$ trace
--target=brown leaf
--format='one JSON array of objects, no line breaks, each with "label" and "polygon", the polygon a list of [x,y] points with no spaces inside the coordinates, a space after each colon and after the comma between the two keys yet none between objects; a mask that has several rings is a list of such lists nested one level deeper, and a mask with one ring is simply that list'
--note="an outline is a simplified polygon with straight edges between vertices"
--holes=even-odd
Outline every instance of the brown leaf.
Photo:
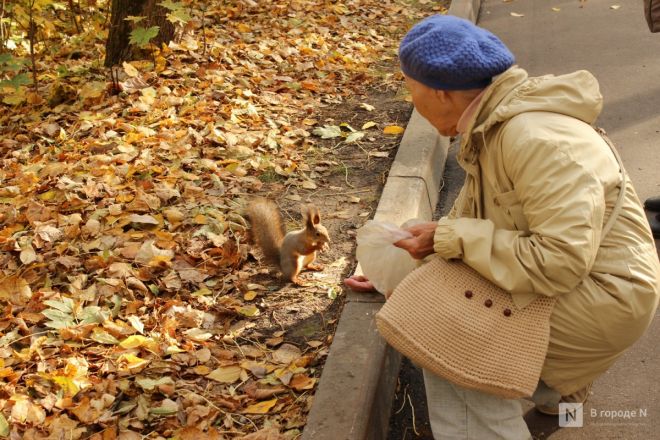
[{"label": "brown leaf", "polygon": [[260,400],[267,399],[274,396],[278,394],[286,393],[287,389],[281,386],[273,387],[260,386],[257,382],[250,382],[243,387],[243,391],[250,397],[256,400]]},{"label": "brown leaf", "polygon": [[42,204],[31,200],[24,215],[32,225],[36,222],[45,222],[52,218],[53,211]]},{"label": "brown leaf", "polygon": [[274,338],[269,338],[265,341],[267,346],[271,347],[275,347],[281,344],[284,340],[284,338],[280,337],[272,337]]},{"label": "brown leaf", "polygon": [[81,265],[81,261],[78,257],[72,256],[61,256],[56,259],[56,262],[60,264],[66,268],[66,269],[70,269],[79,268]]},{"label": "brown leaf", "polygon": [[86,423],[92,423],[96,421],[99,417],[101,415],[101,411],[91,406],[89,397],[84,397],[70,412],[76,416],[81,422]]},{"label": "brown leaf", "polygon": [[127,210],[133,212],[148,212],[159,209],[161,205],[161,201],[157,196],[147,193],[141,189],[138,188],[137,193],[135,197],[126,207]]},{"label": "brown leaf", "polygon": [[12,276],[6,277],[0,285],[0,299],[6,300],[12,304],[17,305],[26,305],[32,296],[32,291],[27,281],[17,275]]},{"label": "brown leaf", "polygon": [[289,383],[289,387],[290,387],[297,391],[300,391],[313,389],[316,382],[316,378],[311,378],[303,374],[295,374]]},{"label": "brown leaf", "polygon": [[300,357],[302,353],[299,348],[293,345],[289,344],[284,344],[276,350],[272,355],[274,361],[278,363],[287,365],[293,362]]}]

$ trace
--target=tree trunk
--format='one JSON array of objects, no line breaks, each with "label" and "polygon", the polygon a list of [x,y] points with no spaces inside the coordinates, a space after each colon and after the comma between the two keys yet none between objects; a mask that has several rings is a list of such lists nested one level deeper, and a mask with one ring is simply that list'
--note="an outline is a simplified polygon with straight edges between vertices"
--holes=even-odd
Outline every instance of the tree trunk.
[{"label": "tree trunk", "polygon": [[[162,43],[168,44],[173,38],[175,29],[173,24],[167,20],[168,10],[157,4],[161,0],[112,0],[111,9],[111,21],[106,46],[105,66],[110,67],[134,58],[140,54],[138,48],[132,47],[129,42],[131,31],[136,27],[143,27],[160,26],[159,35],[153,39],[153,43],[160,48]],[[137,23],[134,23],[124,19],[129,16],[142,16],[147,18]]]}]

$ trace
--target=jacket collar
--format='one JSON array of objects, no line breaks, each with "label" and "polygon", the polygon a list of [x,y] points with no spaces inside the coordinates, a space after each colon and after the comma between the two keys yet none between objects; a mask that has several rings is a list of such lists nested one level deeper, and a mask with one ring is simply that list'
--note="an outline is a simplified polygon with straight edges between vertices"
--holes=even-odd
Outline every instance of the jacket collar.
[{"label": "jacket collar", "polygon": [[516,89],[528,79],[528,75],[525,70],[517,66],[513,66],[496,77],[491,85],[486,89],[484,94],[470,121],[468,121],[466,130],[462,137],[458,158],[460,162],[466,165],[470,164],[474,165],[477,161],[481,143],[479,142],[471,142],[472,136],[478,134],[484,135],[487,130],[498,123],[502,121],[501,115],[498,114],[497,109],[500,104],[511,99],[516,92]]}]

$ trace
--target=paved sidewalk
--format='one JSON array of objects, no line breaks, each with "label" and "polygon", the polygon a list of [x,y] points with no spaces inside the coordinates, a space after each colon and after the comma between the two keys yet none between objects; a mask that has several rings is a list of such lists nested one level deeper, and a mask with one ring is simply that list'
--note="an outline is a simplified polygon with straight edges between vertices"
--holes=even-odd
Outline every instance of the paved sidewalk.
[{"label": "paved sidewalk", "polygon": [[[590,70],[599,80],[605,104],[598,124],[605,129],[617,145],[640,199],[660,194],[660,34],[650,34],[644,20],[641,0],[594,0],[520,1],[483,0],[478,23],[498,35],[517,57],[517,63],[532,75],[560,74],[582,69]],[[594,384],[593,395],[584,410],[584,428],[557,430],[556,419],[539,416],[531,409],[526,418],[535,437],[553,439],[645,439],[660,438],[660,346],[660,318],[656,318],[646,335],[605,375]],[[632,416],[634,410],[636,416],[627,418],[618,415]],[[524,15],[515,18],[511,13]]]}]

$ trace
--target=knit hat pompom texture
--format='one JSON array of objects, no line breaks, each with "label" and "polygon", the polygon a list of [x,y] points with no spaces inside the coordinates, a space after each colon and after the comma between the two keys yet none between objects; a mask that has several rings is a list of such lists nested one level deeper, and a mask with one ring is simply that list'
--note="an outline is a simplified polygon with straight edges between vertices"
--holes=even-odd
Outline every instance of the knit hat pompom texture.
[{"label": "knit hat pompom texture", "polygon": [[449,90],[465,90],[485,87],[491,83],[493,77],[503,72],[513,65],[515,60],[513,55],[500,39],[488,31],[473,24],[467,20],[447,15],[435,15],[425,19],[414,26],[405,36],[400,44],[399,55],[402,71],[408,76],[434,89]]}]

